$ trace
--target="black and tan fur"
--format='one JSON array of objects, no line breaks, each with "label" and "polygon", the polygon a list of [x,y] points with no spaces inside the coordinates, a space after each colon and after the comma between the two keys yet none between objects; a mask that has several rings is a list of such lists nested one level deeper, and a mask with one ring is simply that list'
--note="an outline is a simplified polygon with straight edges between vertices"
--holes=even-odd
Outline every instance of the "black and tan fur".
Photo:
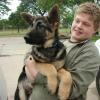
[{"label": "black and tan fur", "polygon": [[[23,18],[30,24],[32,28],[31,28],[30,32],[28,32],[24,38],[26,42],[27,43],[32,45],[32,51],[29,53],[32,55],[36,62],[37,66],[37,68],[41,74],[47,77],[47,86],[49,92],[50,90],[51,94],[52,94],[56,93],[58,81],[57,82],[58,78],[60,81],[58,91],[59,100],[65,100],[68,98],[70,89],[71,83],[72,82],[69,76],[70,76],[68,72],[63,69],[64,63],[65,65],[66,50],[63,44],[59,41],[59,36],[58,38],[59,32],[58,33],[59,22],[58,7],[57,5],[53,6],[47,16],[40,16],[36,17],[26,13],[22,13]],[[15,100],[29,100],[30,96],[32,92],[32,90],[34,86],[34,82],[30,81],[26,76],[25,70],[25,66],[19,78],[17,88],[15,94]]]}]

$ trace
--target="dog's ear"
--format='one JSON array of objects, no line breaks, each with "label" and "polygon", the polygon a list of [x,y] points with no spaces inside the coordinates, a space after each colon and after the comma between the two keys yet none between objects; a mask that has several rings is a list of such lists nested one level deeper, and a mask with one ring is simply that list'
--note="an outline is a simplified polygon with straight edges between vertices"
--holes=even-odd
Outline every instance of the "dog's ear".
[{"label": "dog's ear", "polygon": [[31,25],[33,24],[34,17],[31,15],[25,12],[22,12],[21,15],[28,24]]},{"label": "dog's ear", "polygon": [[57,4],[55,4],[51,9],[48,15],[49,22],[54,25],[58,23],[59,23],[60,18],[59,17],[59,8]]}]

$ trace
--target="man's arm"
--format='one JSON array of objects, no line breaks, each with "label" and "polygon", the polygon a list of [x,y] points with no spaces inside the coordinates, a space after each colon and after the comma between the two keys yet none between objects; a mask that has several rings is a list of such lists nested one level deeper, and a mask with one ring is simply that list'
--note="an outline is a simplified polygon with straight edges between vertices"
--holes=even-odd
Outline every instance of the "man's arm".
[{"label": "man's arm", "polygon": [[[79,96],[85,96],[84,93],[85,95],[87,91],[89,86],[94,80],[96,76],[97,70],[98,72],[98,68],[100,65],[100,57],[97,52],[96,48],[92,48],[92,46],[90,47],[86,47],[89,48],[85,50],[85,48],[75,60],[73,64],[73,67],[70,69],[69,70],[71,74],[73,81],[72,86],[71,93],[69,98],[72,99],[78,98]],[[80,97],[82,98],[84,97]]]}]

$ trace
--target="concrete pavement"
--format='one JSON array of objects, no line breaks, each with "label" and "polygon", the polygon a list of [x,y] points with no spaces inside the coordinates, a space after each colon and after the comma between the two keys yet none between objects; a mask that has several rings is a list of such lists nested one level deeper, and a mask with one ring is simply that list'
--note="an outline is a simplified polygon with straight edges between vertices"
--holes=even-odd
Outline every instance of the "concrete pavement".
[{"label": "concrete pavement", "polygon": [[[26,44],[25,43],[23,39],[23,37],[3,37],[1,38],[0,39],[0,66],[2,69],[6,80],[7,86],[8,98],[9,100],[13,100],[13,96],[17,85],[17,80],[20,73],[22,69],[24,62],[24,57],[27,51],[29,50],[30,46]],[[98,96],[97,91],[95,87],[95,81],[90,85],[87,96],[87,100],[100,100],[100,98]]]}]

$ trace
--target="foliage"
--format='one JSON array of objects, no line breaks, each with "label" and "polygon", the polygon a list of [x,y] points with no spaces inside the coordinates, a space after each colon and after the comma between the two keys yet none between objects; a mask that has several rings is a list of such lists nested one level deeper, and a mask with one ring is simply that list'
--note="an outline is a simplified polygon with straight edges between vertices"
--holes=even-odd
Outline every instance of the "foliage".
[{"label": "foliage", "polygon": [[1,17],[1,16],[8,13],[9,10],[10,12],[10,10],[7,5],[8,4],[10,3],[6,0],[0,0],[0,19]]},{"label": "foliage", "polygon": [[44,13],[39,7],[37,4],[36,0],[21,0],[21,3],[18,9],[18,11],[23,11],[21,12],[25,11],[23,12],[28,12],[32,14],[39,14],[39,12],[42,16]]},{"label": "foliage", "polygon": [[96,40],[100,39],[100,35],[98,36],[94,35],[92,38],[92,41],[96,41]]},{"label": "foliage", "polygon": [[34,15],[42,15],[42,16],[48,12],[51,7],[55,4],[58,4],[60,9],[59,8],[60,18],[61,22],[64,27],[71,25],[72,20],[73,16],[73,12],[74,6],[79,5],[81,3],[89,1],[94,2],[94,0],[21,0],[21,3],[19,7],[22,9],[23,9],[23,11],[30,13]]},{"label": "foliage", "polygon": [[8,20],[7,19],[4,19],[0,20],[0,30],[5,30],[9,25],[8,24]]},{"label": "foliage", "polygon": [[18,12],[12,13],[11,14],[9,17],[9,23],[13,28],[17,28],[18,29],[18,33],[20,28],[25,28],[27,26],[24,20],[21,18],[20,13],[21,12],[16,11]]}]

